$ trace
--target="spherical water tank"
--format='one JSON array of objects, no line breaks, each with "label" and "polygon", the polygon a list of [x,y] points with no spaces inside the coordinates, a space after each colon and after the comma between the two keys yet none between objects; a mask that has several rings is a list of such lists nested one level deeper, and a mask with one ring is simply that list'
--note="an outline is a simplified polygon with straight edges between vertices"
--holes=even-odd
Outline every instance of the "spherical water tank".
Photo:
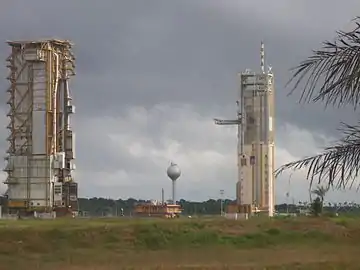
[{"label": "spherical water tank", "polygon": [[170,163],[172,164],[168,167],[167,172],[168,177],[173,181],[177,180],[180,176],[181,175],[181,171],[178,165],[174,163]]}]

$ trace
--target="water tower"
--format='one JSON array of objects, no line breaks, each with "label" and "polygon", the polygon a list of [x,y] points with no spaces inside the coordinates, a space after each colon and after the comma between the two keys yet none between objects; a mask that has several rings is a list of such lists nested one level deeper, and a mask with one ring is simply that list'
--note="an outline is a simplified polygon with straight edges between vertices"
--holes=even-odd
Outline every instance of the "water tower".
[{"label": "water tower", "polygon": [[168,167],[167,172],[168,177],[172,180],[172,198],[173,204],[176,204],[175,189],[176,191],[176,180],[180,177],[181,173],[181,171],[178,165],[172,162],[171,161],[171,165]]}]

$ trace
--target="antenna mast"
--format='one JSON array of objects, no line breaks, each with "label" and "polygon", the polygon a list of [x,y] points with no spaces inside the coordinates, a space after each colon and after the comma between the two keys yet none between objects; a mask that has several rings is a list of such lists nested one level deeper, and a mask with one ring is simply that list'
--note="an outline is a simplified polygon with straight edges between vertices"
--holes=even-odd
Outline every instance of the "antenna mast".
[{"label": "antenna mast", "polygon": [[265,74],[265,54],[264,43],[262,40],[261,44],[260,53],[261,66],[261,70],[262,74]]}]

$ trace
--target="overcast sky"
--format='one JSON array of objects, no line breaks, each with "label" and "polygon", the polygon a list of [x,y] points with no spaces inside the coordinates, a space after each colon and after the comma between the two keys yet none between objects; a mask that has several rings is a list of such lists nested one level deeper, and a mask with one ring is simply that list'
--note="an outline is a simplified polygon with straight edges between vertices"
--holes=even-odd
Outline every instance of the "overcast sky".
[{"label": "overcast sky", "polygon": [[[350,28],[351,20],[360,8],[359,0],[347,0],[346,5],[336,0],[299,1],[277,0],[270,2],[266,0],[107,0],[101,1],[2,0],[0,12],[0,36],[3,40],[0,45],[0,58],[4,60],[9,52],[5,40],[24,40],[54,37],[72,40],[76,45],[74,49],[77,60],[77,75],[71,83],[76,111],[75,119],[77,167],[76,177],[80,184],[80,195],[89,197],[96,196],[119,198],[135,197],[160,199],[162,186],[170,197],[171,184],[166,175],[166,169],[172,159],[182,168],[182,175],[178,183],[178,196],[186,199],[199,200],[219,197],[219,190],[224,189],[227,197],[235,197],[236,169],[236,128],[215,126],[212,119],[216,117],[234,118],[236,110],[235,104],[237,87],[236,73],[248,68],[259,70],[259,50],[261,39],[265,42],[267,63],[272,65],[276,80],[277,125],[276,150],[276,165],[318,152],[326,142],[337,137],[336,129],[339,121],[356,121],[355,113],[349,110],[324,110],[322,105],[298,105],[298,96],[286,97],[289,90],[284,87],[290,76],[288,70],[310,55],[311,50],[319,47],[322,40],[335,38],[335,30]],[[295,201],[308,199],[308,185],[302,172],[291,177],[290,192]],[[0,69],[1,78],[0,109],[4,112],[0,119],[1,126],[5,126],[7,72],[4,61]],[[277,202],[285,201],[285,194],[289,189],[289,175],[285,174],[276,181]],[[353,191],[331,193],[329,200],[357,200],[360,194]],[[5,141],[6,131],[4,127],[0,132],[0,150],[3,154],[7,146]]]}]

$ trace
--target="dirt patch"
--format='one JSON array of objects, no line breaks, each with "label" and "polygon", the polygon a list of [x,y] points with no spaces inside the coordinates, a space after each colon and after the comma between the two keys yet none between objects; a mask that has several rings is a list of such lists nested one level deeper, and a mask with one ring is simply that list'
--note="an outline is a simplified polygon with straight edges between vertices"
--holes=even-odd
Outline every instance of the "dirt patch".
[{"label": "dirt patch", "polygon": [[[74,270],[80,270],[131,269],[265,269],[296,269],[330,269],[322,267],[331,265],[333,267],[337,265],[344,267],[338,269],[352,269],[351,266],[358,266],[360,262],[357,255],[358,249],[354,248],[350,250],[347,248],[335,249],[335,247],[330,247],[318,249],[299,249],[295,248],[285,249],[278,248],[274,249],[234,250],[225,249],[209,250],[186,250],[178,252],[161,251],[122,255],[115,256],[101,264],[87,264],[82,266],[65,263],[57,266],[52,265],[52,267],[39,265],[40,269],[50,269],[59,270],[63,269]],[[333,270],[338,268],[329,268]]]}]

